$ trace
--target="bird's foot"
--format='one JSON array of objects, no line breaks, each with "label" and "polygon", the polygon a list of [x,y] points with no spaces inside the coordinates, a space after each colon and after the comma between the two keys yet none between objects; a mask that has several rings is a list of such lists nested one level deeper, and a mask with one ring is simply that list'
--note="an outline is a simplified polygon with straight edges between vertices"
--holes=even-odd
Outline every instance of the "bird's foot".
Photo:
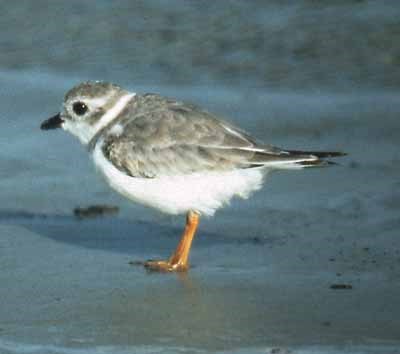
[{"label": "bird's foot", "polygon": [[171,260],[166,261],[158,260],[149,260],[143,263],[143,264],[146,269],[152,272],[185,272],[189,269],[189,265],[188,264],[178,263],[171,262]]},{"label": "bird's foot", "polygon": [[187,219],[185,229],[181,239],[175,251],[169,259],[165,261],[163,260],[149,260],[145,262],[130,262],[130,264],[135,265],[143,265],[148,271],[157,272],[161,272],[165,273],[170,272],[186,272],[189,268],[189,264],[188,260],[192,241],[198,224],[199,219],[199,215],[197,212],[189,211],[187,215]]}]

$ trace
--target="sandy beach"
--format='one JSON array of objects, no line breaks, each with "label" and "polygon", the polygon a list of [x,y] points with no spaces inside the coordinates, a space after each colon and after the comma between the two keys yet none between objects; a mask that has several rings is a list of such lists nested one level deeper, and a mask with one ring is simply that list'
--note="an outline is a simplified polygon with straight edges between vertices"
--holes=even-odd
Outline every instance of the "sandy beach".
[{"label": "sandy beach", "polygon": [[[67,21],[56,8],[30,10],[28,5],[11,5],[1,18],[4,54],[0,59],[1,92],[0,169],[1,196],[0,221],[0,354],[254,353],[281,354],[400,353],[400,191],[400,139],[398,67],[387,42],[381,42],[385,65],[371,48],[380,37],[395,39],[396,28],[392,20],[400,10],[384,1],[382,7],[367,2],[355,2],[348,6],[314,7],[303,1],[299,7],[273,5],[264,7],[235,8],[227,16],[233,20],[242,12],[255,14],[250,22],[259,29],[248,33],[281,33],[281,52],[273,39],[249,48],[252,36],[246,37],[247,22],[222,29],[214,37],[202,27],[196,27],[200,20],[190,4],[166,11],[160,2],[137,6],[137,21],[125,28],[136,40],[120,35],[121,42],[102,46],[103,35],[120,34],[125,15],[121,13],[120,22],[100,22],[107,10],[105,3],[86,21],[81,18],[91,10],[73,0]],[[349,154],[334,167],[272,173],[267,179],[264,188],[247,200],[236,199],[212,218],[202,218],[191,256],[192,267],[188,274],[156,274],[129,263],[168,256],[175,246],[183,229],[184,217],[171,217],[129,202],[111,191],[95,170],[86,150],[73,138],[61,131],[45,133],[38,128],[41,122],[58,111],[65,91],[84,79],[109,79],[135,92],[155,92],[195,103],[242,127],[260,140],[289,149],[343,150]],[[327,16],[343,12],[340,39],[351,33],[358,39],[369,37],[363,52],[349,43],[347,59],[327,62],[327,52],[308,47],[303,52],[295,51],[292,64],[277,60],[304,37],[288,37],[289,28],[305,35],[314,31],[311,13]],[[79,218],[73,210],[98,205],[117,206],[120,212],[95,218]],[[208,51],[190,66],[178,50],[197,47],[192,43],[209,36]],[[36,46],[29,55],[22,30],[12,26],[12,18],[27,17],[25,33],[35,33]],[[224,12],[222,5],[215,5],[206,21],[216,32]],[[169,11],[188,15],[186,23],[168,27]],[[231,32],[238,38],[237,53],[225,43]],[[318,34],[327,39],[333,25],[329,20]],[[140,33],[148,17],[155,36]],[[51,9],[55,20],[41,28]],[[219,43],[228,60],[209,43]],[[323,44],[335,53],[337,41]],[[222,68],[224,60],[243,64]],[[103,24],[95,31],[90,29],[94,22]],[[361,52],[358,66],[351,58]],[[374,24],[381,25],[382,31],[374,31]],[[171,27],[173,34],[160,31]],[[286,73],[281,81],[278,72]]]}]

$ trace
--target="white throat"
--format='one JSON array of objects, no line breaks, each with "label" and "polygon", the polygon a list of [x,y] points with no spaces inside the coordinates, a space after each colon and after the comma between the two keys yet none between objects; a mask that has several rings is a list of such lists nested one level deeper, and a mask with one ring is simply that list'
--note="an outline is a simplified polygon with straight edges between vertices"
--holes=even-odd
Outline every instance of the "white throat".
[{"label": "white throat", "polygon": [[67,120],[62,124],[62,128],[78,138],[82,144],[87,145],[96,134],[102,129],[112,122],[123,110],[129,102],[137,93],[130,93],[123,96],[108,110],[105,113],[93,126],[84,121],[79,122],[75,122]]}]

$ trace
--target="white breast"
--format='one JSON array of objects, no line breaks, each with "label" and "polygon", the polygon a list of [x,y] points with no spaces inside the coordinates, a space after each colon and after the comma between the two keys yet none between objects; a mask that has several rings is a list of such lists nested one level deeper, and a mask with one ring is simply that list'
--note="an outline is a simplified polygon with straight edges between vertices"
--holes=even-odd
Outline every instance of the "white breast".
[{"label": "white breast", "polygon": [[185,213],[190,210],[194,210],[206,215],[213,215],[215,210],[227,203],[235,195],[245,198],[252,192],[260,188],[262,184],[263,177],[266,173],[266,169],[258,168],[241,169],[227,172],[218,172],[197,173],[186,175],[169,176],[154,178],[138,178],[129,176],[119,170],[103,155],[101,147],[103,141],[99,141],[92,152],[95,165],[104,176],[111,187],[131,200],[160,210],[166,213],[173,214]]}]

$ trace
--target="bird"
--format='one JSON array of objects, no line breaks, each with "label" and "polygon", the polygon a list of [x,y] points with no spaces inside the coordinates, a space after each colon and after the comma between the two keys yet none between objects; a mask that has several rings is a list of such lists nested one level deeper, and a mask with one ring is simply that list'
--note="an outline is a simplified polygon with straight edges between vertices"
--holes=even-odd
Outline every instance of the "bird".
[{"label": "bird", "polygon": [[149,260],[142,263],[148,270],[162,272],[186,272],[189,268],[189,256],[193,239],[201,216],[212,216],[216,210],[228,204],[233,197],[246,198],[261,188],[266,175],[271,171],[285,169],[298,169],[327,166],[335,163],[328,159],[343,156],[344,152],[306,151],[282,149],[259,141],[243,130],[213,114],[193,104],[152,93],[134,93],[115,84],[103,81],[86,81],[76,85],[66,93],[61,111],[41,124],[41,130],[61,128],[75,136],[87,148],[96,168],[105,178],[110,187],[130,200],[172,215],[186,214],[186,224],[181,238],[173,254],[165,260]]}]

